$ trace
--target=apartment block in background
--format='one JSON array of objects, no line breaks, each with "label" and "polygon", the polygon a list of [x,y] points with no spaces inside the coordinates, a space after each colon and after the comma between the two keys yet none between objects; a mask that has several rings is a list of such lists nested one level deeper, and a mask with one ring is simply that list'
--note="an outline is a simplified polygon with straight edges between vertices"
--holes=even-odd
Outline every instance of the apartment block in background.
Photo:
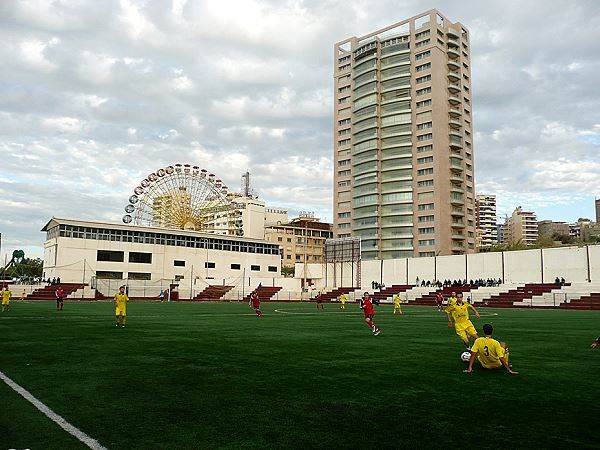
[{"label": "apartment block in background", "polygon": [[332,224],[322,222],[317,218],[310,214],[304,214],[286,223],[272,224],[265,227],[265,240],[272,243],[280,245],[282,250],[282,266],[292,267],[297,263],[323,263],[325,252],[325,241],[333,237]]},{"label": "apartment block in background", "polygon": [[555,235],[570,236],[571,232],[570,225],[564,222],[557,222],[550,220],[542,220],[537,223],[539,236],[553,236]]},{"label": "apartment block in background", "polygon": [[334,45],[334,232],[336,237],[360,237],[362,241],[362,259],[379,259],[458,254],[475,251],[475,216],[470,42],[468,30],[459,23],[453,23],[436,10],[430,11],[360,37],[351,37]]},{"label": "apartment block in background", "polygon": [[496,212],[496,195],[491,195],[480,194],[476,196],[475,204],[477,232],[476,232],[478,239],[478,247],[487,247],[498,243],[497,213]]},{"label": "apartment block in background", "polygon": [[507,221],[507,237],[506,241],[509,243],[521,243],[527,245],[531,245],[535,243],[538,237],[538,229],[536,216],[534,212],[524,211],[520,205],[514,211]]}]

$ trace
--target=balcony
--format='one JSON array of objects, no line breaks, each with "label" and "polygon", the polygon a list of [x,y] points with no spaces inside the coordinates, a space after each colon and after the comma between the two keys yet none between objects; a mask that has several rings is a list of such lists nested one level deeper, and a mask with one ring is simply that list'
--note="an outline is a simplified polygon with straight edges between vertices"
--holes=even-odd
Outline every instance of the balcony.
[{"label": "balcony", "polygon": [[462,173],[464,169],[463,168],[462,164],[454,162],[451,157],[450,168],[450,170],[457,173]]},{"label": "balcony", "polygon": [[453,83],[449,83],[448,85],[448,89],[450,92],[455,94],[461,91],[461,87],[459,84]]},{"label": "balcony", "polygon": [[457,39],[448,37],[447,41],[447,45],[450,47],[454,47],[459,48],[460,46],[460,41]]},{"label": "balcony", "polygon": [[456,39],[456,40],[460,39],[460,33],[450,28],[449,27],[446,33],[449,39]]},{"label": "balcony", "polygon": [[462,222],[452,222],[451,227],[454,228],[461,228],[461,229],[465,228],[465,224]]},{"label": "balcony", "polygon": [[461,99],[459,97],[453,96],[449,96],[448,100],[451,104],[456,105],[461,103]]},{"label": "balcony", "polygon": [[364,224],[360,225],[356,223],[352,226],[353,230],[363,230],[373,228],[378,228],[378,225],[376,221],[375,223],[371,224]]},{"label": "balcony", "polygon": [[464,217],[465,215],[464,211],[460,208],[452,208],[451,212],[451,216],[460,217]]},{"label": "balcony", "polygon": [[450,203],[453,205],[464,205],[464,198],[452,197],[450,199]]},{"label": "balcony", "polygon": [[450,70],[456,70],[460,69],[460,64],[457,62],[452,60],[448,60],[447,63],[447,65]]},{"label": "balcony", "polygon": [[450,181],[453,182],[461,183],[463,182],[463,178],[460,176],[456,176],[458,175],[451,174],[449,178]]},{"label": "balcony", "polygon": [[[462,143],[462,139],[456,137],[451,135],[449,144],[451,149],[462,149],[463,147]],[[451,155],[451,157],[456,157],[455,155]],[[462,155],[460,158],[462,159]]]},{"label": "balcony", "polygon": [[459,51],[453,48],[449,48],[448,47],[447,52],[448,57],[453,58],[455,59],[460,57],[460,55]]},{"label": "balcony", "polygon": [[463,235],[465,234],[452,234],[451,237],[454,240],[464,240],[467,238]]},{"label": "balcony", "polygon": [[354,69],[352,76],[353,80],[364,74],[369,72],[370,71],[374,71],[377,69],[376,62],[377,61],[373,61],[374,64],[368,64],[363,67],[358,66],[360,67],[358,69]]},{"label": "balcony", "polygon": [[459,73],[455,72],[449,72],[447,75],[447,77],[451,80],[457,81],[461,79],[461,75]]},{"label": "balcony", "polygon": [[462,122],[459,121],[451,118],[450,120],[449,118],[449,123],[450,127],[454,128],[459,129],[462,127]]},{"label": "balcony", "polygon": [[448,110],[450,116],[455,117],[459,117],[462,115],[462,111],[460,109],[454,108],[450,108],[449,111]]}]

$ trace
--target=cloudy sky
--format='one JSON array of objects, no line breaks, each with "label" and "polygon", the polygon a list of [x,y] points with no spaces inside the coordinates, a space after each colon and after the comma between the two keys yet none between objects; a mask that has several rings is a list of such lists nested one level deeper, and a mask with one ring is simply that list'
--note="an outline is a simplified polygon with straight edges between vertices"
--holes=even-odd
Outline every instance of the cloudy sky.
[{"label": "cloudy sky", "polygon": [[393,0],[222,1],[168,0],[4,0],[0,1],[0,215],[3,253],[21,247],[31,256],[41,255],[44,236],[39,230],[52,216],[120,222],[128,196],[141,179],[156,169],[178,162],[190,162],[209,169],[237,191],[242,171],[251,171],[255,190],[270,205],[310,211],[331,222],[332,146],[332,83],[334,43],[354,35],[359,36],[436,7],[451,20],[462,22],[471,31],[476,182],[477,192],[497,194],[499,215],[511,212],[518,204],[537,213],[538,218],[573,221],[582,216],[593,218],[593,197],[600,194],[600,1],[448,1],[428,2]]}]

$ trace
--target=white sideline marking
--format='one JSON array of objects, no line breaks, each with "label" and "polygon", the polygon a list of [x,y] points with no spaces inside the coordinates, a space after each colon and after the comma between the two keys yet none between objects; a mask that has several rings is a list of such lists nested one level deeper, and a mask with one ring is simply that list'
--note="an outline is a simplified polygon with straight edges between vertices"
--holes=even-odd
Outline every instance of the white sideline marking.
[{"label": "white sideline marking", "polygon": [[57,424],[66,431],[82,442],[90,448],[96,450],[108,450],[98,442],[68,422],[62,417],[54,412],[25,389],[8,377],[2,372],[0,370],[0,378],[10,387],[28,401],[51,420]]}]

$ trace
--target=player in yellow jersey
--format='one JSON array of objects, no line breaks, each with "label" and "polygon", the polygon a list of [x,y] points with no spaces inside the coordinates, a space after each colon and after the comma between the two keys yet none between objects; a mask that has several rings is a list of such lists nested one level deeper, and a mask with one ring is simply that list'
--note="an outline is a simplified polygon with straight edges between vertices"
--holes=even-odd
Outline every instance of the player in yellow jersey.
[{"label": "player in yellow jersey", "polygon": [[507,344],[504,342],[499,342],[492,338],[493,327],[490,323],[483,326],[485,337],[477,338],[471,349],[471,356],[468,368],[463,372],[471,373],[475,359],[477,359],[485,369],[494,369],[503,367],[511,374],[517,375],[519,373],[512,370],[512,367],[509,363],[509,353]]},{"label": "player in yellow jersey", "polygon": [[116,323],[115,326],[117,327],[122,326],[120,327],[125,327],[126,321],[126,305],[129,299],[125,291],[125,286],[121,286],[118,293],[114,297],[114,302],[116,307],[115,314]]},{"label": "player in yellow jersey", "polygon": [[451,307],[455,305],[457,301],[457,296],[455,292],[452,292],[450,297],[448,299],[447,303],[447,307]]},{"label": "player in yellow jersey", "polygon": [[477,332],[474,326],[470,320],[468,310],[472,309],[478,319],[481,317],[475,308],[471,304],[463,303],[462,294],[459,292],[456,302],[453,306],[449,305],[445,310],[448,318],[448,325],[451,329],[454,326],[456,333],[463,342],[467,350],[470,350],[469,344],[470,340],[470,337],[478,338]]},{"label": "player in yellow jersey", "polygon": [[345,309],[346,296],[343,292],[340,296],[340,301],[341,305],[340,307],[341,309]]},{"label": "player in yellow jersey", "polygon": [[2,312],[11,310],[10,309],[10,305],[11,291],[7,288],[9,287],[4,287],[1,292],[2,296],[2,304],[1,302],[2,308]]},{"label": "player in yellow jersey", "polygon": [[401,315],[403,314],[400,303],[400,297],[398,293],[396,293],[393,298],[394,304],[394,308],[393,312],[394,316],[397,312]]}]

